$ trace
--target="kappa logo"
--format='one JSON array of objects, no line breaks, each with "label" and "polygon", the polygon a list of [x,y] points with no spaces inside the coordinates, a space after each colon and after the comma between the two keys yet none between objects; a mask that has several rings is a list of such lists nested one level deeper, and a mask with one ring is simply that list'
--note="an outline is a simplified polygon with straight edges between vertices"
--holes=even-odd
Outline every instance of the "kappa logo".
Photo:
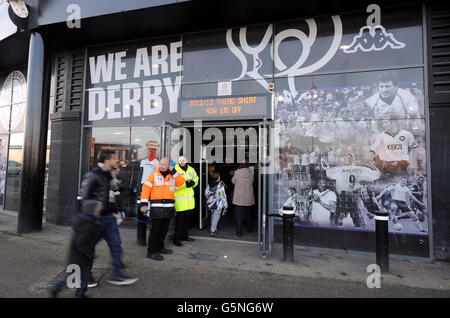
[{"label": "kappa logo", "polygon": [[361,28],[359,34],[354,37],[352,42],[347,48],[342,51],[345,53],[354,53],[358,51],[358,49],[364,52],[377,51],[381,51],[385,49],[389,46],[393,49],[401,49],[405,47],[405,44],[397,40],[392,33],[388,33],[385,28],[381,24],[381,10],[379,6],[375,4],[372,4],[367,7],[367,12],[373,12],[367,19],[367,25]]},{"label": "kappa logo", "polygon": [[365,26],[360,29],[359,35],[355,36],[349,48],[342,50],[346,53],[355,53],[359,49],[364,52],[376,51],[380,51],[384,50],[388,46],[394,49],[400,49],[405,47],[405,44],[398,41],[395,38],[392,33],[387,33],[383,26],[380,25],[375,27]]}]

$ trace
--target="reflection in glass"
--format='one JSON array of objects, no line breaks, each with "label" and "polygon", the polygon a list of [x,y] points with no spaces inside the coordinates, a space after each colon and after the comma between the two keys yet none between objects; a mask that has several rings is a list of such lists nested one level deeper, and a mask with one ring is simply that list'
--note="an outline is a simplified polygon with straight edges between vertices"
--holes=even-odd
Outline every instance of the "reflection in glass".
[{"label": "reflection in glass", "polygon": [[51,130],[48,130],[47,133],[47,139],[46,152],[45,165],[44,194],[43,203],[44,211],[46,211],[47,195],[48,185],[49,165],[50,150]]},{"label": "reflection in glass", "polygon": [[93,169],[96,165],[98,161],[100,154],[103,150],[113,150],[117,153],[119,160],[124,162],[129,161],[130,155],[130,128],[123,128],[121,127],[111,128],[93,128],[92,133],[91,145],[90,162],[90,169]]},{"label": "reflection in glass", "polygon": [[9,132],[10,115],[11,107],[9,106],[3,106],[5,107],[0,107],[0,133],[5,133]]},{"label": "reflection in glass", "polygon": [[6,135],[2,135],[4,136],[0,136],[0,206],[2,209],[4,204],[5,190],[6,183],[7,163],[7,158],[8,140],[8,136]]},{"label": "reflection in glass", "polygon": [[119,178],[121,181],[121,195],[118,201],[118,208],[126,213],[127,217],[131,218],[136,216],[137,208],[137,200],[140,194],[142,184],[151,172],[153,167],[157,167],[157,162],[160,158],[161,130],[159,126],[155,127],[120,127],[92,128],[92,137],[87,149],[91,148],[89,163],[89,170],[93,169],[97,164],[100,154],[104,150],[114,150],[118,155],[120,169]]},{"label": "reflection in glass", "polygon": [[21,103],[17,104],[12,104],[10,127],[11,132],[23,132],[24,130],[24,123],[25,115],[26,103]]},{"label": "reflection in glass", "polygon": [[20,193],[21,179],[23,159],[23,147],[24,133],[19,133],[15,134],[10,134],[10,141],[7,172],[6,191],[5,209],[12,211],[18,211],[20,203]]}]

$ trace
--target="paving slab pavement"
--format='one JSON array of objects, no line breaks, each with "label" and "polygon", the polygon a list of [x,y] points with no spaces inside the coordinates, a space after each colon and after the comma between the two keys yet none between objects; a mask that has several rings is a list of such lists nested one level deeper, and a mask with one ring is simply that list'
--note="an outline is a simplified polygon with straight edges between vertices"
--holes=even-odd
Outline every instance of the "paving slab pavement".
[{"label": "paving slab pavement", "polygon": [[[100,285],[88,292],[94,297],[222,297],[408,297],[450,297],[450,263],[434,262],[424,259],[390,259],[390,274],[382,274],[381,289],[369,289],[366,284],[368,275],[367,266],[375,262],[375,255],[348,251],[316,250],[304,248],[295,250],[295,263],[282,263],[282,247],[274,246],[271,255],[265,259],[261,257],[256,243],[211,238],[197,237],[195,242],[184,243],[184,247],[176,247],[169,243],[165,246],[174,250],[173,254],[164,256],[166,260],[159,262],[146,258],[146,247],[136,246],[136,234],[134,230],[123,228],[121,233],[126,275],[141,278],[134,286],[118,287],[107,283],[110,271],[110,254],[105,242],[100,242],[96,250],[96,258],[93,272]],[[0,260],[0,297],[47,297],[47,288],[63,275],[71,232],[71,227],[43,224],[43,231],[20,235],[16,234],[17,216],[0,212],[0,249],[2,256]],[[61,297],[73,297],[73,290],[64,290]]]}]

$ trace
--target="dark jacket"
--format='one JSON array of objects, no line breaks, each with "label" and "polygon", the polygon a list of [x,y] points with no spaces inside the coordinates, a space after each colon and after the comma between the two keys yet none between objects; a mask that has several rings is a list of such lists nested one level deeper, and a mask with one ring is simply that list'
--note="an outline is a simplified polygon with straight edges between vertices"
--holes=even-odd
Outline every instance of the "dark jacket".
[{"label": "dark jacket", "polygon": [[83,212],[89,214],[94,214],[93,207],[97,202],[102,204],[101,212],[101,216],[106,216],[110,215],[114,212],[114,208],[112,204],[109,199],[110,185],[112,178],[111,172],[107,170],[104,170],[99,167],[95,167],[86,177],[82,187],[82,201]]},{"label": "dark jacket", "polygon": [[70,245],[68,264],[76,264],[80,266],[84,266],[88,264],[90,260],[94,259],[95,245],[95,241],[97,230],[97,226],[95,223],[95,218],[91,215],[81,213],[76,216],[73,227],[73,233]]}]

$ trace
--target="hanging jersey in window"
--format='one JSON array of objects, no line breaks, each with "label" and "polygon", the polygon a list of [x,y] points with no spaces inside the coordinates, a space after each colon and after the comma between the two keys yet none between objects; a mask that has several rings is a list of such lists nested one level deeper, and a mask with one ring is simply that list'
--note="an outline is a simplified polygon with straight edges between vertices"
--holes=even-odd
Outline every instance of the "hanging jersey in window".
[{"label": "hanging jersey in window", "polygon": [[145,183],[146,180],[151,173],[155,171],[155,170],[159,165],[158,161],[155,159],[151,161],[147,159],[141,160],[140,167],[143,168],[143,171],[141,179],[141,184]]}]

